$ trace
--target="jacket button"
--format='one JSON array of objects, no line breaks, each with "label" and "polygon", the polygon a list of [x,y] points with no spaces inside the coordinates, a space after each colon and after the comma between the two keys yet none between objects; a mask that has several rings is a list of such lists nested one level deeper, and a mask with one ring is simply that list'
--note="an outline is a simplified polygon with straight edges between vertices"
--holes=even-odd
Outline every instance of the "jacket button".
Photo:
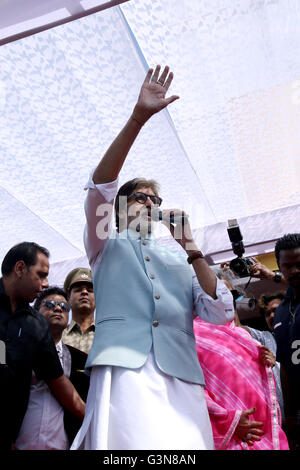
[{"label": "jacket button", "polygon": [[152,327],[157,327],[159,324],[160,323],[156,320],[154,320],[152,324],[154,326]]},{"label": "jacket button", "polygon": [[155,275],[153,274],[151,274],[149,275],[150,279],[155,279]]},{"label": "jacket button", "polygon": [[146,256],[145,259],[146,261],[150,261],[150,257],[148,256]]},{"label": "jacket button", "polygon": [[160,295],[158,294],[156,294],[155,296],[155,300],[156,298],[157,300],[160,299]]}]

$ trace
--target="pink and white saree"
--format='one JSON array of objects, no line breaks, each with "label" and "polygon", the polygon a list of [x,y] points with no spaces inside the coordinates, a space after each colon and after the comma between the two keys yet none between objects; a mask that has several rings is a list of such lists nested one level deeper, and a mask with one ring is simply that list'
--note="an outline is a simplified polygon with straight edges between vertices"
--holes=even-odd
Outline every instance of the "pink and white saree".
[{"label": "pink and white saree", "polygon": [[[289,450],[287,439],[281,427],[281,417],[276,395],[275,381],[271,368],[263,365],[260,361],[259,343],[243,328],[235,326],[234,321],[225,325],[214,325],[203,321],[198,318],[193,321],[198,357],[204,374],[206,385],[205,395],[212,426],[215,445],[216,450]],[[265,423],[262,429],[264,433],[260,441],[255,441],[253,446],[249,446],[244,442],[234,436],[235,429],[239,421],[242,411],[255,407],[256,411],[248,418]]]}]

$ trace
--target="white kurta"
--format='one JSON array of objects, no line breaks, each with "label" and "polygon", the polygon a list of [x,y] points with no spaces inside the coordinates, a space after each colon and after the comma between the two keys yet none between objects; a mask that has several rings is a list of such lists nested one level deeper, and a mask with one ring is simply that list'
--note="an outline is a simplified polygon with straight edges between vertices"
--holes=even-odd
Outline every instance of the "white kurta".
[{"label": "white kurta", "polygon": [[[213,437],[203,387],[198,384],[187,382],[166,374],[160,370],[156,364],[152,350],[143,366],[137,369],[132,369],[116,366],[96,366],[92,368],[90,385],[84,421],[72,445],[71,450],[79,449],[96,450],[154,450],[171,449],[190,450],[214,449]],[[91,189],[85,202],[85,208],[89,229],[85,231],[85,245],[92,272],[95,273],[107,246],[108,239],[98,239],[96,227],[99,220],[97,209],[100,205],[113,201],[117,190],[117,181],[95,186],[91,177],[87,186]],[[193,284],[191,288],[196,310],[201,312],[207,318],[214,317],[225,322],[233,318],[232,296],[222,283],[217,280],[217,299],[213,299],[205,293],[194,275]],[[228,311],[224,310],[227,298],[230,298]]]},{"label": "white kurta", "polygon": [[136,369],[127,369],[119,367],[105,366],[97,366],[92,369],[90,385],[84,421],[72,445],[70,450],[156,450],[169,449],[192,450],[214,449],[213,436],[202,385],[188,383],[160,372],[155,362],[152,350],[143,367]]}]

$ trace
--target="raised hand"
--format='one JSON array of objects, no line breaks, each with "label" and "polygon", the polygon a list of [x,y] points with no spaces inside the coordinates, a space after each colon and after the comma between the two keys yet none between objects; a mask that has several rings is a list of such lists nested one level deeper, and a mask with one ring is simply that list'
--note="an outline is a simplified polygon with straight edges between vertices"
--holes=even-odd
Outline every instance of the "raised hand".
[{"label": "raised hand", "polygon": [[149,69],[141,88],[137,103],[134,109],[132,116],[141,126],[154,114],[160,111],[180,97],[175,94],[168,98],[164,98],[173,80],[173,73],[168,71],[170,67],[166,66],[160,75],[161,66],[157,65],[153,74],[153,69]]}]

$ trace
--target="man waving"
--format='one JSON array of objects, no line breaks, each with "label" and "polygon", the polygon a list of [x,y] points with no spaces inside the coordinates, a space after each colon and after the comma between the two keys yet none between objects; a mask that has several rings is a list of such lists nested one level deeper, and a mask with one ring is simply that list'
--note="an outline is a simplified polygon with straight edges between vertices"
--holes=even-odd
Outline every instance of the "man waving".
[{"label": "man waving", "polygon": [[[161,73],[158,65],[154,71],[150,68],[142,86],[137,103],[127,123],[109,148],[91,176],[86,188],[88,192],[85,207],[87,222],[84,236],[86,251],[92,269],[96,306],[96,321],[95,338],[86,365],[91,371],[91,380],[85,419],[72,447],[74,449],[213,449],[213,438],[203,390],[204,381],[202,371],[197,358],[193,330],[193,308],[206,321],[221,324],[232,320],[234,315],[232,297],[225,285],[216,279],[193,240],[187,216],[182,231],[182,210],[163,210],[163,217],[179,217],[179,224],[169,224],[170,231],[183,248],[182,253],[172,251],[159,245],[154,238],[152,214],[161,204],[158,184],[152,180],[137,178],[127,182],[118,190],[118,176],[128,153],[142,127],[152,116],[176,100],[178,96],[164,97],[174,77],[167,66]],[[114,200],[117,232],[111,229],[111,216]],[[105,233],[103,218],[110,227]]]}]

